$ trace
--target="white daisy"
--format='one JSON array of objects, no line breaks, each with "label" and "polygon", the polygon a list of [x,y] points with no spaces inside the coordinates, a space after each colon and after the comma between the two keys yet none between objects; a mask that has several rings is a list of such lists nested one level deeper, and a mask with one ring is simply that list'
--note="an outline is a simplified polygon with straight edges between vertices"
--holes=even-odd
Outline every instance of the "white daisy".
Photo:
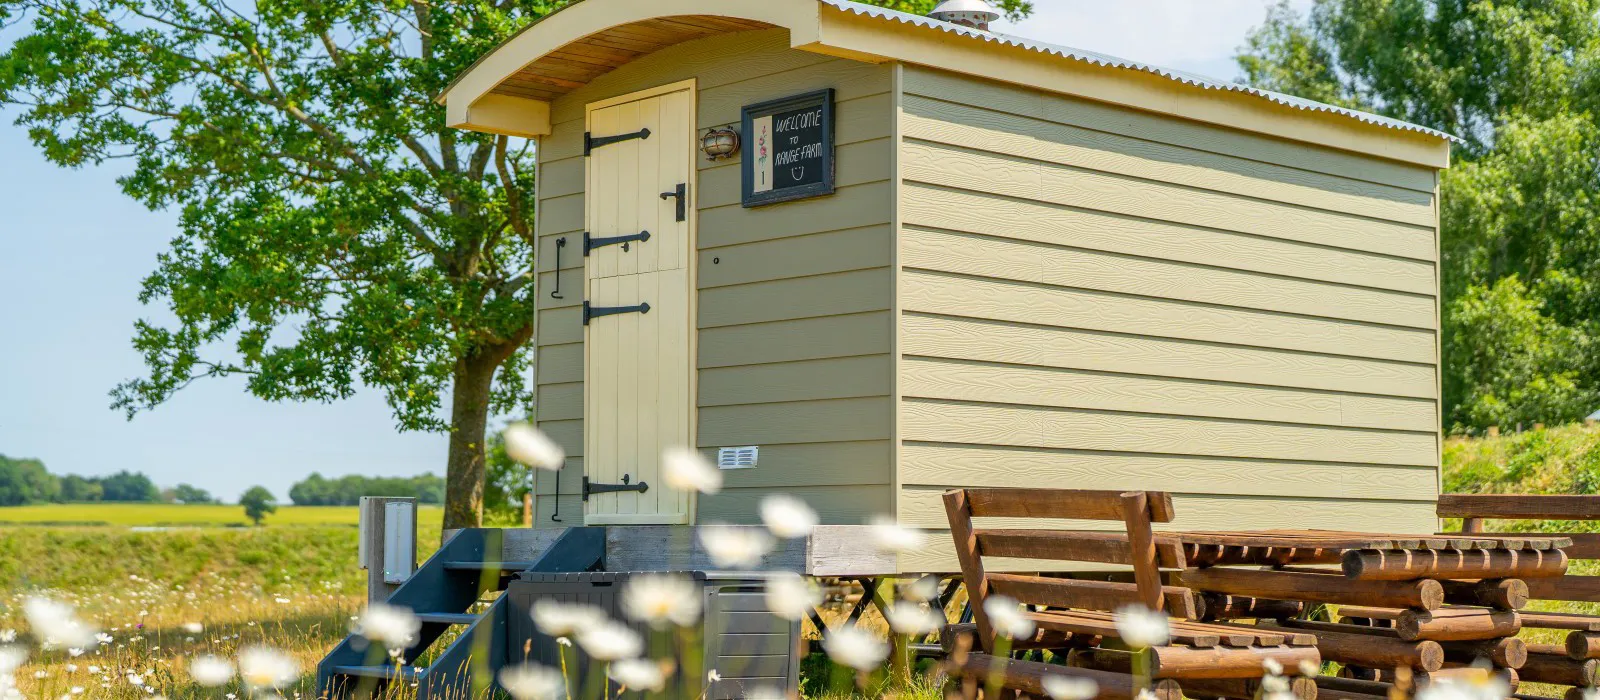
[{"label": "white daisy", "polygon": [[684,447],[670,447],[663,451],[663,475],[668,487],[683,491],[695,491],[706,494],[715,494],[720,491],[723,483],[723,476],[720,470],[706,459],[699,451]]},{"label": "white daisy", "polygon": [[991,595],[985,599],[983,607],[996,634],[1014,639],[1031,639],[1036,627],[1033,621],[1024,616],[1019,603],[1014,599],[1001,595]]},{"label": "white daisy", "polygon": [[351,632],[378,643],[391,650],[408,648],[418,639],[422,626],[422,622],[411,609],[380,603],[371,603],[361,616]]},{"label": "white daisy", "polygon": [[238,658],[238,668],[240,677],[249,688],[256,689],[281,688],[294,682],[300,676],[300,670],[294,659],[277,650],[259,646],[252,646],[241,651]]},{"label": "white daisy", "polygon": [[925,536],[921,531],[900,525],[890,516],[877,516],[870,523],[873,541],[879,549],[888,552],[901,553],[918,551],[925,547]]},{"label": "white daisy", "polygon": [[552,700],[565,697],[565,682],[559,670],[529,663],[506,667],[501,670],[498,677],[501,686],[516,700]]},{"label": "white daisy", "polygon": [[760,566],[762,558],[773,549],[775,541],[766,531],[755,527],[712,524],[699,528],[698,537],[701,545],[717,566],[726,569],[754,569]]},{"label": "white daisy", "polygon": [[785,494],[770,494],[761,501],[761,516],[764,524],[776,536],[789,539],[809,536],[819,521],[819,515],[801,499]]},{"label": "white daisy", "polygon": [[630,690],[652,692],[659,692],[665,685],[667,675],[660,663],[642,659],[623,659],[611,663],[607,671],[609,677]]},{"label": "white daisy", "polygon": [[1046,675],[1041,680],[1041,684],[1046,693],[1054,700],[1091,700],[1098,695],[1098,685],[1092,680],[1061,675]]},{"label": "white daisy", "polygon": [[887,617],[893,631],[902,635],[924,635],[939,630],[946,622],[942,615],[919,603],[901,600],[896,602],[889,607]]},{"label": "white daisy", "polygon": [[547,470],[559,470],[564,466],[566,454],[563,448],[548,436],[524,422],[517,422],[509,425],[502,431],[502,438],[508,455],[514,460],[527,466]]},{"label": "white daisy", "polygon": [[1138,648],[1166,645],[1170,639],[1170,627],[1167,616],[1151,611],[1140,605],[1128,605],[1115,612],[1114,621],[1120,637],[1127,645]]},{"label": "white daisy", "polygon": [[870,671],[878,667],[888,657],[889,645],[874,634],[858,626],[849,626],[827,632],[823,640],[822,645],[829,658],[835,662],[862,671]]},{"label": "white daisy", "polygon": [[625,658],[637,657],[643,651],[643,640],[634,630],[614,621],[606,620],[577,631],[577,641],[592,657],[604,661],[612,661]]},{"label": "white daisy", "polygon": [[801,620],[807,618],[810,614],[822,601],[822,591],[810,580],[795,573],[784,572],[773,575],[767,579],[765,591],[765,601],[768,608],[774,615],[787,620]]},{"label": "white daisy", "polygon": [[703,589],[692,580],[683,576],[663,574],[646,574],[631,578],[623,589],[622,596],[623,607],[629,618],[650,623],[654,627],[666,627],[669,623],[682,627],[691,626],[700,619]]},{"label": "white daisy", "polygon": [[601,609],[590,605],[567,603],[550,598],[542,598],[535,601],[531,611],[531,617],[540,631],[548,636],[559,637],[571,636],[581,629],[605,621],[606,615]]},{"label": "white daisy", "polygon": [[29,597],[24,601],[23,608],[24,614],[36,636],[47,646],[65,645],[71,647],[83,647],[92,646],[96,638],[96,630],[77,619],[71,606],[47,598],[37,597]]},{"label": "white daisy", "polygon": [[230,680],[234,673],[233,664],[225,659],[210,655],[203,655],[192,660],[190,666],[190,674],[197,684],[207,687],[215,687],[222,686]]}]

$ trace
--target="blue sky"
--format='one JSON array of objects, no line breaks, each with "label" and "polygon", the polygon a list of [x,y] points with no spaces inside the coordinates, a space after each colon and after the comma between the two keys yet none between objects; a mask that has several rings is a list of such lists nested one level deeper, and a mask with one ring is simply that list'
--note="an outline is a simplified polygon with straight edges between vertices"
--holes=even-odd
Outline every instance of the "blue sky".
[{"label": "blue sky", "polygon": [[[175,232],[173,214],[149,211],[122,195],[115,182],[120,166],[67,171],[44,162],[21,130],[10,125],[16,113],[0,110],[0,381],[0,455],[41,458],[54,473],[104,474],[124,469],[146,472],[163,487],[188,482],[231,500],[251,485],[262,484],[285,501],[289,485],[311,472],[409,475],[429,471],[443,473],[446,439],[443,435],[395,432],[388,407],[375,391],[332,405],[263,402],[246,394],[239,379],[210,380],[192,385],[167,404],[130,422],[109,407],[108,391],[142,371],[142,364],[129,342],[136,318],[161,318],[162,309],[142,306],[137,300],[140,283]],[[1231,56],[1250,28],[1262,20],[1268,0],[1035,0],[1036,16],[1002,31],[1225,78],[1236,75]]]}]

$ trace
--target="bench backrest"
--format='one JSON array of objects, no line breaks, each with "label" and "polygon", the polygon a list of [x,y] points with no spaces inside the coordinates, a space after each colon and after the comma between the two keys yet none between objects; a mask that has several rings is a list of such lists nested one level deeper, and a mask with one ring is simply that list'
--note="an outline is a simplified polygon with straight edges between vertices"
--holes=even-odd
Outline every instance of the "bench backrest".
[{"label": "bench backrest", "polygon": [[[1038,489],[972,488],[945,492],[945,507],[983,648],[993,649],[994,633],[982,604],[993,594],[1005,595],[1030,605],[1111,611],[1133,603],[1188,619],[1196,616],[1190,589],[1162,585],[1160,570],[1185,568],[1183,548],[1175,538],[1159,538],[1152,530],[1152,522],[1172,522],[1174,513],[1171,496],[1165,492]],[[983,563],[986,556],[1131,566],[1134,582],[1083,581],[1062,578],[988,573]],[[1034,518],[1115,521],[1124,523],[1123,532],[980,528],[974,525],[973,518]]]},{"label": "bench backrest", "polygon": [[[1485,531],[1484,521],[1488,519],[1550,521],[1587,521],[1600,520],[1600,495],[1537,495],[1441,494],[1436,511],[1440,518],[1461,518],[1463,522],[1462,532],[1481,533]],[[1567,575],[1562,577],[1525,579],[1530,597],[1537,600],[1600,602],[1600,577]],[[1574,544],[1564,550],[1570,559],[1600,559],[1600,533],[1560,533],[1571,538]]]}]

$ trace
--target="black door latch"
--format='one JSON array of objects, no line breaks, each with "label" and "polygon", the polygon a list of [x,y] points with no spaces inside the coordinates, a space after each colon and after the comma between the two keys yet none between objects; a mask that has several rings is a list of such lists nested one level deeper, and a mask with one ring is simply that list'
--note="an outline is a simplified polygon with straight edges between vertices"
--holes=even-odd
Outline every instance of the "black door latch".
[{"label": "black door latch", "polygon": [[583,304],[583,325],[588,326],[592,319],[607,316],[628,313],[635,313],[648,314],[651,308],[647,302],[634,306],[608,307],[592,307],[587,300]]},{"label": "black door latch", "polygon": [[648,484],[642,480],[636,484],[630,484],[631,476],[625,473],[621,478],[622,484],[592,484],[587,474],[583,479],[582,501],[588,502],[590,494],[599,494],[621,492],[636,492],[643,493],[648,491]]},{"label": "black door latch", "polygon": [[636,139],[645,140],[652,134],[648,128],[644,128],[637,132],[601,137],[595,137],[589,132],[585,132],[585,144],[584,153],[586,157],[591,155],[592,149]]},{"label": "black door latch", "polygon": [[676,198],[676,221],[681,222],[686,221],[687,209],[687,184],[678,184],[674,191],[664,192],[660,194],[660,199],[665,200],[671,198]]},{"label": "black door latch", "polygon": [[592,250],[611,245],[621,244],[624,252],[631,250],[629,244],[634,241],[644,242],[650,240],[651,234],[647,231],[641,231],[640,233],[614,237],[592,238],[589,232],[584,233],[585,248],[583,253],[587,258]]}]

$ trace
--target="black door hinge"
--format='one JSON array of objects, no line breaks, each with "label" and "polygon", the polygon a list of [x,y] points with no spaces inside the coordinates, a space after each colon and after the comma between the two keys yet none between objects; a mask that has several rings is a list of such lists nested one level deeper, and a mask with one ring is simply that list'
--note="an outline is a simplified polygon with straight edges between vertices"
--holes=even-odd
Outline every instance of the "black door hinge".
[{"label": "black door hinge", "polygon": [[599,494],[621,492],[636,492],[643,493],[648,491],[648,484],[642,480],[636,484],[630,484],[631,476],[624,473],[621,484],[592,484],[588,476],[584,476],[583,483],[582,501],[588,502],[590,494]]},{"label": "black door hinge", "polygon": [[649,128],[644,128],[637,132],[603,137],[595,137],[589,132],[585,133],[585,143],[584,156],[589,156],[595,148],[636,139],[644,140],[649,138],[651,134]]},{"label": "black door hinge", "polygon": [[681,222],[686,221],[687,209],[687,184],[678,184],[674,191],[664,192],[660,194],[660,199],[676,198],[676,221]]},{"label": "black door hinge", "polygon": [[634,306],[610,307],[593,307],[586,300],[583,304],[583,325],[588,325],[592,319],[606,316],[630,313],[648,314],[651,308],[647,302]]},{"label": "black door hinge", "polygon": [[621,244],[624,251],[630,250],[629,243],[635,241],[643,242],[650,240],[651,234],[647,231],[641,231],[640,233],[623,236],[598,238],[591,237],[590,233],[584,232],[584,239],[585,243],[584,254],[587,258],[592,250],[611,245]]}]

